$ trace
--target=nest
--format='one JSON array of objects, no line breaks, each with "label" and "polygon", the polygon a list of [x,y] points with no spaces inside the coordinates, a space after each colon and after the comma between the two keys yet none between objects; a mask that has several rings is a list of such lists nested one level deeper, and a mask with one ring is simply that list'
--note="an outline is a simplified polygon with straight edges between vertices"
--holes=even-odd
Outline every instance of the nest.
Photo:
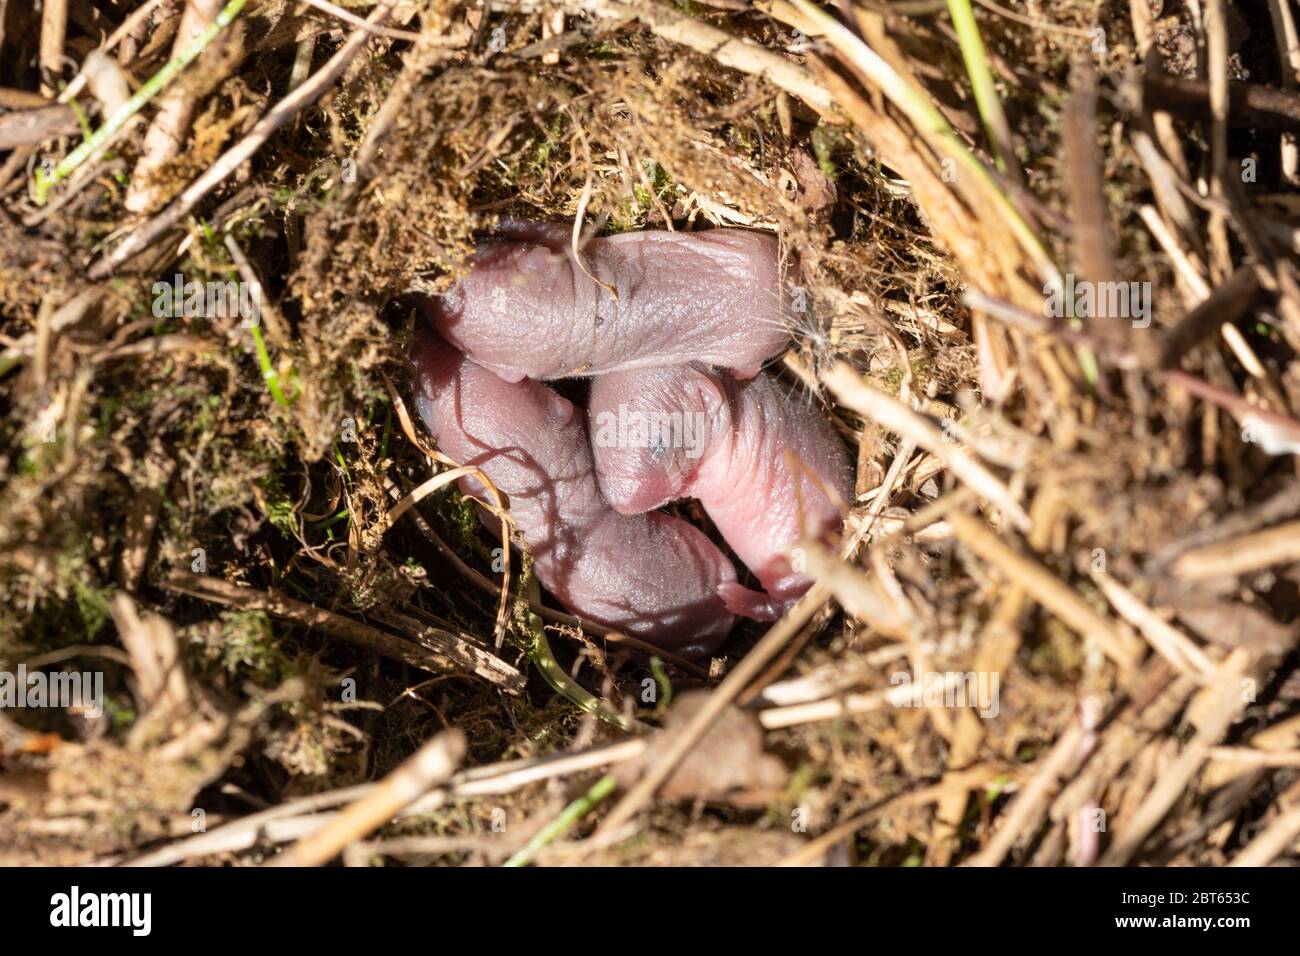
[{"label": "nest", "polygon": [[[101,673],[104,705],[0,710],[0,851],[3,862],[262,862],[300,838],[311,814],[326,830],[284,852],[298,862],[522,863],[1216,864],[1296,859],[1300,817],[1296,546],[1300,315],[1294,227],[1300,75],[1235,8],[1209,2],[1204,23],[1135,3],[1122,10],[1054,1],[1036,19],[961,3],[983,44],[960,41],[943,5],[846,3],[833,15],[800,0],[669,6],[629,0],[470,5],[438,1],[349,11],[236,0],[234,22],[191,51],[179,5],[80,5],[64,26],[0,26],[0,671]],[[827,415],[857,457],[856,494],[838,547],[804,549],[816,588],[770,630],[749,623],[705,666],[660,656],[562,613],[538,593],[525,557],[505,563],[409,414],[405,359],[417,297],[446,289],[464,269],[476,234],[502,218],[580,221],[595,231],[746,225],[779,235],[801,304],[779,373]],[[257,322],[229,309],[179,309],[173,278],[204,290],[239,282],[256,296]],[[371,813],[359,831],[320,811],[359,799]],[[140,110],[121,95],[162,73]],[[183,16],[212,23],[220,7],[192,2]]]}]

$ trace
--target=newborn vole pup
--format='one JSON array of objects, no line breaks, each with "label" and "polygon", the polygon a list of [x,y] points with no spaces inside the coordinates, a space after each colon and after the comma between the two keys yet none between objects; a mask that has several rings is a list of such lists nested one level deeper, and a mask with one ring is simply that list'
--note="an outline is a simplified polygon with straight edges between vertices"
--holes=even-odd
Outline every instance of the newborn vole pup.
[{"label": "newborn vole pup", "polygon": [[[720,589],[736,583],[734,569],[724,555],[700,530],[666,514],[621,515],[599,495],[583,414],[569,402],[538,381],[507,382],[473,362],[429,333],[418,334],[412,353],[417,408],[444,453],[462,464],[479,466],[509,498],[510,511],[532,552],[537,577],[572,613],[685,655],[707,653],[720,643],[735,621],[719,596]],[[483,488],[474,479],[461,479],[462,491],[486,499]],[[484,511],[485,524],[496,523]]]},{"label": "newborn vole pup", "polygon": [[725,229],[689,234],[656,231],[621,234],[592,240],[582,250],[592,280],[574,259],[568,228],[554,224],[508,223],[478,246],[471,272],[444,297],[429,300],[426,307],[444,339],[508,381],[557,378],[700,361],[733,369],[739,377],[752,377],[767,359],[781,352],[789,338],[776,239],[764,233]]},{"label": "newborn vole pup", "polygon": [[839,501],[852,500],[852,468],[842,442],[821,415],[788,395],[785,387],[767,373],[741,383],[695,363],[676,367],[619,372],[596,379],[588,407],[599,488],[615,510],[625,514],[643,513],[678,498],[698,498],[724,538],[767,590],[766,597],[733,582],[723,582],[720,592],[732,612],[766,621],[777,617],[812,584],[810,579],[793,568],[784,553],[806,535],[818,536],[840,527]]}]

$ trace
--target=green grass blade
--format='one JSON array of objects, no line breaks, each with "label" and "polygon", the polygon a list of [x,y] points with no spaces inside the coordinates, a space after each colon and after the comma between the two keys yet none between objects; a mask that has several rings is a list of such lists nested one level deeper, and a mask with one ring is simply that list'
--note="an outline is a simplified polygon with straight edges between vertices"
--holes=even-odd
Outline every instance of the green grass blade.
[{"label": "green grass blade", "polygon": [[1010,129],[992,77],[978,25],[969,0],[948,0],[948,6],[968,75],[971,81],[976,105],[989,137],[996,165],[1004,173],[1014,161],[1014,156],[1005,155],[1011,144]]},{"label": "green grass blade", "polygon": [[1025,251],[1031,255],[1040,270],[1059,281],[1059,272],[1035,234],[990,172],[978,158],[967,149],[943,115],[931,101],[912,87],[882,58],[856,35],[826,11],[807,0],[791,0],[792,4],[803,14],[818,25],[832,45],[879,88],[884,95],[900,109],[919,132],[930,137],[964,170],[986,187]]},{"label": "green grass blade", "polygon": [[220,32],[231,24],[248,0],[231,0],[187,47],[152,76],[98,129],[49,173],[42,169],[36,175],[35,188],[37,204],[43,205],[51,187],[72,173],[120,129],[204,50]]},{"label": "green grass blade", "polygon": [[585,794],[568,805],[556,818],[533,837],[528,844],[502,864],[506,867],[521,867],[529,863],[536,852],[560,836],[615,790],[616,782],[612,775],[606,775],[598,780]]},{"label": "green grass blade", "polygon": [[644,732],[650,728],[635,719],[629,719],[614,711],[571,678],[555,659],[544,633],[540,616],[530,612],[528,616],[532,635],[532,645],[528,651],[528,655],[543,677],[552,688],[576,706],[627,732]]}]

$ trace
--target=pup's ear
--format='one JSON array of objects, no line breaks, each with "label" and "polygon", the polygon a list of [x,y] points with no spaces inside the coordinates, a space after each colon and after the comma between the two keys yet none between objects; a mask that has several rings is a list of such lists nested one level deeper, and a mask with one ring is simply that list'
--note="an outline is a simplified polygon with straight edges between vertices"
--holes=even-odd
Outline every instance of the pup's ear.
[{"label": "pup's ear", "polygon": [[701,374],[695,376],[695,384],[705,410],[711,413],[719,409],[728,407],[731,400],[728,390],[716,371],[701,362],[691,362],[690,367]]}]

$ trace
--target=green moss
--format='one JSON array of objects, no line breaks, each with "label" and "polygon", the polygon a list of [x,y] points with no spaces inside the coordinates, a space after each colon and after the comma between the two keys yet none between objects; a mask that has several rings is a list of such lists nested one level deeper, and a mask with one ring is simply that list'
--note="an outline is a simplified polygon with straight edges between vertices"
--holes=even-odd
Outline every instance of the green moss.
[{"label": "green moss", "polygon": [[58,563],[59,575],[69,585],[77,612],[83,627],[85,639],[91,642],[109,620],[109,599],[115,591],[111,586],[95,587],[87,583],[81,571],[84,565],[84,559],[80,553],[66,552],[60,556]]},{"label": "green moss", "polygon": [[480,524],[477,514],[478,507],[473,500],[457,492],[448,490],[438,494],[436,504],[454,538],[454,546],[459,550],[481,550],[478,535]]},{"label": "green moss", "polygon": [[632,199],[610,217],[607,230],[611,235],[640,228],[644,225],[644,217],[658,202],[668,206],[672,205],[677,185],[669,173],[653,159],[642,160],[642,167],[650,184],[649,188],[642,182],[638,181],[632,185]]},{"label": "green moss", "polygon": [[562,143],[563,139],[564,117],[556,115],[547,126],[538,129],[533,136],[517,154],[518,158],[514,164],[507,163],[505,168],[499,172],[504,184],[512,186],[524,181],[536,180],[544,177],[551,164],[553,156]]},{"label": "green moss", "polygon": [[287,538],[296,539],[300,533],[299,519],[294,503],[285,492],[277,477],[269,476],[257,482],[264,495],[266,519]]},{"label": "green moss", "polygon": [[[913,376],[912,393],[925,394],[927,387],[932,380],[935,369],[933,361],[925,357],[919,357],[912,360],[912,370]],[[883,377],[883,385],[886,391],[897,398],[900,392],[904,371],[900,366],[890,367]]]},{"label": "green moss", "polygon": [[130,704],[123,702],[108,694],[104,701],[104,710],[110,721],[112,727],[116,732],[129,727],[137,720],[138,714]]},{"label": "green moss", "polygon": [[217,661],[224,670],[233,675],[243,674],[263,683],[278,683],[291,675],[291,669],[276,643],[269,616],[258,610],[224,612],[221,616],[222,631]]},{"label": "green moss", "polygon": [[96,410],[96,423],[94,433],[96,441],[104,441],[110,436],[114,423],[123,404],[120,398],[116,396],[105,396],[98,404]]},{"label": "green moss", "polygon": [[841,149],[847,144],[842,132],[820,124],[812,130],[810,138],[814,153],[820,169],[827,178],[834,181],[838,178],[839,172],[838,166],[833,157],[834,152]]},{"label": "green moss", "polygon": [[92,575],[85,570],[85,550],[92,545],[87,542],[70,544],[55,560],[55,580],[41,597],[38,610],[31,614],[9,612],[0,618],[0,641],[6,652],[23,657],[76,644],[94,642],[109,620],[109,600],[115,592],[114,586],[96,586]]}]

